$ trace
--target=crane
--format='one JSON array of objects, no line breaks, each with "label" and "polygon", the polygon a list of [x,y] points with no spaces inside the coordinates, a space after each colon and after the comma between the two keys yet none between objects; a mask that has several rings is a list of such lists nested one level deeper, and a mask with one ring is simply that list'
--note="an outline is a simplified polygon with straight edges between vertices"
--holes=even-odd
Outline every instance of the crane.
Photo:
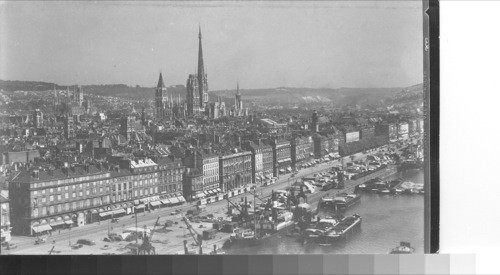
[{"label": "crane", "polygon": [[155,223],[152,231],[150,235],[150,240],[152,240],[153,236],[154,233],[157,225],[159,225],[159,221],[161,216],[159,215],[157,218],[157,219]]},{"label": "crane", "polygon": [[[195,230],[189,222],[187,218],[183,215],[182,214],[182,219],[185,223],[189,232],[193,239],[195,243],[199,248],[199,254],[202,255],[202,241],[203,237]],[[187,252],[187,248],[185,247],[186,252]],[[184,243],[186,246],[186,241]]]},{"label": "crane", "polygon": [[160,218],[160,216],[158,216],[153,228],[153,229],[148,237],[147,232],[147,228],[145,224],[144,227],[143,243],[140,245],[138,249],[138,253],[139,255],[148,253],[148,255],[155,254],[156,254],[155,248],[151,243],[153,235]]},{"label": "crane", "polygon": [[237,209],[240,213],[241,220],[246,220],[246,219],[248,215],[248,210],[247,212],[248,207],[247,200],[245,196],[245,205],[244,207],[240,207],[242,206],[236,204],[229,200],[230,199],[226,197],[226,200]]}]

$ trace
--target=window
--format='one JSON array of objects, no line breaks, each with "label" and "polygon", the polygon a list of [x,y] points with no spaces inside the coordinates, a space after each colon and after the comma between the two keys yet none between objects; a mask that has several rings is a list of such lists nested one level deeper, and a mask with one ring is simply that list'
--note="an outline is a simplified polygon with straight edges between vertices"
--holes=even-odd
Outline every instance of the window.
[{"label": "window", "polygon": [[69,211],[69,203],[65,203],[65,211]]},{"label": "window", "polygon": [[52,195],[49,196],[49,201],[52,202],[54,201],[54,196]]},{"label": "window", "polygon": [[46,203],[46,197],[42,197],[42,203]]},{"label": "window", "polygon": [[38,193],[38,191],[34,191],[33,194],[35,197]]},{"label": "window", "polygon": [[72,192],[72,198],[75,198],[76,196],[76,192]]},{"label": "window", "polygon": [[65,186],[64,189],[66,192],[68,190],[68,186]]},{"label": "window", "polygon": [[68,199],[69,197],[69,193],[65,193],[65,199]]},{"label": "window", "polygon": [[47,212],[47,209],[44,205],[41,210],[41,215],[44,216],[45,216]]},{"label": "window", "polygon": [[61,187],[58,187],[57,190],[58,192],[61,191]]},{"label": "window", "polygon": [[61,212],[62,210],[62,204],[58,204],[57,207],[57,212]]},{"label": "window", "polygon": [[87,192],[85,192],[87,196],[91,193],[90,192],[88,188],[86,191]]},{"label": "window", "polygon": [[50,190],[50,193],[53,193],[53,188],[50,188],[49,192]]},{"label": "window", "polygon": [[45,189],[43,189],[41,193],[44,194],[45,194]]},{"label": "window", "polygon": [[99,189],[99,193],[103,193],[103,188],[101,186]]},{"label": "window", "polygon": [[77,206],[77,202],[72,202],[72,206],[73,210],[76,210]]},{"label": "window", "polygon": [[62,197],[61,198],[61,194],[58,194],[57,196],[57,200],[60,201]]}]

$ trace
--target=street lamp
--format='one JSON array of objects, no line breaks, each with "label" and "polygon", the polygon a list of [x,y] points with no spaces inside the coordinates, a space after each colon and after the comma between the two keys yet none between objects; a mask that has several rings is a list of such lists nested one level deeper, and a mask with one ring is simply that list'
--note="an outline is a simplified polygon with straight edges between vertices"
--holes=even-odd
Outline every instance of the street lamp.
[{"label": "street lamp", "polygon": [[71,234],[72,224],[70,224],[69,231],[69,246],[71,246]]}]

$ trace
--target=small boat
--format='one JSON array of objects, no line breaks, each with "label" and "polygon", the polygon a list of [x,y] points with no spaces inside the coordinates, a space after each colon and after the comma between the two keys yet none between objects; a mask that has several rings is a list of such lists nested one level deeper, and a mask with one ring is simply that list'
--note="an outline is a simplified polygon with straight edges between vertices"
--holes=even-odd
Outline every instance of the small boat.
[{"label": "small boat", "polygon": [[412,254],[415,250],[411,245],[409,242],[400,242],[400,246],[397,247],[392,249],[389,253],[390,254]]},{"label": "small boat", "polygon": [[359,191],[365,191],[367,187],[367,185],[365,184],[360,184],[356,186],[356,190]]},{"label": "small boat", "polygon": [[384,189],[379,189],[378,193],[382,195],[387,195],[391,194],[391,190],[387,188],[382,188]]}]

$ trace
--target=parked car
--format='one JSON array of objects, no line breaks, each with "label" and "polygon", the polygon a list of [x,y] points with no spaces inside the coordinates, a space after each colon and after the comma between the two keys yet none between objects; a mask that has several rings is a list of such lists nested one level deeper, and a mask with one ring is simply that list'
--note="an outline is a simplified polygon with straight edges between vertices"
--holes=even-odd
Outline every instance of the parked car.
[{"label": "parked car", "polygon": [[95,242],[91,240],[87,239],[79,239],[77,242],[77,244],[88,245],[90,246],[95,245]]},{"label": "parked car", "polygon": [[35,245],[42,244],[42,243],[46,243],[47,239],[46,237],[41,237],[43,238],[37,238],[35,241]]}]

